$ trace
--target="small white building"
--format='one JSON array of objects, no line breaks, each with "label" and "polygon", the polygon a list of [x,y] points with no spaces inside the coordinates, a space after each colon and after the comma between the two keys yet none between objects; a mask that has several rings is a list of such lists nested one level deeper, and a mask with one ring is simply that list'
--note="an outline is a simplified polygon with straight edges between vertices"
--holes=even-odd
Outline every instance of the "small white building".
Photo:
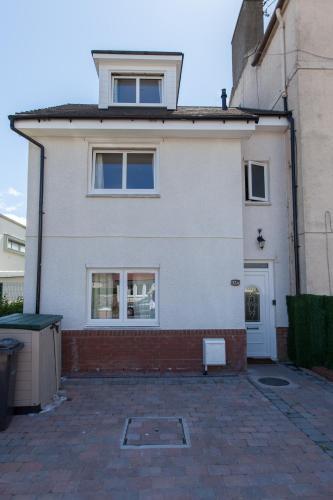
[{"label": "small white building", "polygon": [[11,301],[23,296],[24,269],[25,263],[25,226],[4,215],[0,214],[0,299],[4,297]]},{"label": "small white building", "polygon": [[159,52],[92,51],[99,79],[99,102],[91,105],[66,105],[15,114],[11,118],[12,128],[30,140],[28,188],[27,244],[24,308],[27,313],[37,312],[63,315],[63,372],[84,371],[157,370],[199,370],[202,363],[202,338],[225,338],[227,369],[245,370],[247,356],[277,359],[277,334],[284,334],[288,323],[285,298],[290,288],[288,232],[288,122],[283,112],[246,112],[236,108],[182,107],[177,104],[183,60],[183,53]]}]

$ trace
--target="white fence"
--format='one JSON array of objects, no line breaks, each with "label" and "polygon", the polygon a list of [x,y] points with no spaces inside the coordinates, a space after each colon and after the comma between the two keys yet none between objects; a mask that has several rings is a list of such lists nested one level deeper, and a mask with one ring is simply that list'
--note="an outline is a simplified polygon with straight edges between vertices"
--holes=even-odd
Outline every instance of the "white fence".
[{"label": "white fence", "polygon": [[7,298],[9,302],[11,302],[23,297],[23,282],[19,282],[11,281],[1,282],[0,280],[0,300],[3,296]]}]

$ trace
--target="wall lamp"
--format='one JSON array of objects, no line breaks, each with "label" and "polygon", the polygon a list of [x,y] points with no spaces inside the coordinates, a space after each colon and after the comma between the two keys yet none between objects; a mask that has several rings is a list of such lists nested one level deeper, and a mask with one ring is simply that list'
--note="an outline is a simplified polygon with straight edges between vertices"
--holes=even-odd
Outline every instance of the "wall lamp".
[{"label": "wall lamp", "polygon": [[262,250],[264,249],[266,241],[263,237],[262,234],[262,229],[258,229],[258,235],[257,240],[259,248]]}]

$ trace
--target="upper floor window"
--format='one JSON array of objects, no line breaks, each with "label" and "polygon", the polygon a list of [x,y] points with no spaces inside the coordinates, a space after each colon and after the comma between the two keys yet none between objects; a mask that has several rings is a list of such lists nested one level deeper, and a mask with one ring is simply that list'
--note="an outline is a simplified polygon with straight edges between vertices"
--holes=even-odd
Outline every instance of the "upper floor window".
[{"label": "upper floor window", "polygon": [[113,76],[112,83],[113,91],[112,89],[113,103],[115,104],[130,105],[153,105],[162,104],[163,98],[162,94],[163,80],[161,76],[128,76],[123,75],[119,76]]},{"label": "upper floor window", "polygon": [[268,202],[268,169],[267,164],[253,161],[249,161],[249,162],[245,164],[245,200],[248,201],[264,202]]},{"label": "upper floor window", "polygon": [[125,193],[142,194],[155,192],[156,186],[156,152],[152,150],[93,150],[93,190],[98,193],[111,193],[120,194]]},{"label": "upper floor window", "polygon": [[25,242],[22,240],[15,237],[13,237],[9,235],[5,235],[5,240],[4,238],[5,246],[5,250],[23,255],[25,254]]}]

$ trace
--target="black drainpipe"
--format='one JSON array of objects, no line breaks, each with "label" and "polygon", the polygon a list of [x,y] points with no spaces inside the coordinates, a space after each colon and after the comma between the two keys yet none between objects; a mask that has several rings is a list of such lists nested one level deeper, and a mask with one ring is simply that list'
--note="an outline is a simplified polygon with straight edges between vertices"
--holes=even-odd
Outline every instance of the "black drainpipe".
[{"label": "black drainpipe", "polygon": [[36,292],[35,313],[39,315],[40,309],[41,281],[41,276],[42,246],[43,224],[43,209],[44,187],[44,172],[45,150],[44,146],[35,140],[19,130],[15,126],[15,118],[10,116],[10,128],[16,133],[26,139],[30,142],[36,146],[40,148],[40,165],[39,188],[39,195],[38,230],[38,244],[37,263],[36,286]]},{"label": "black drainpipe", "polygon": [[292,112],[288,108],[288,99],[285,95],[283,98],[284,104],[284,109],[287,114],[288,119],[290,127],[291,155],[291,169],[292,191],[293,219],[294,247],[295,271],[295,289],[296,295],[300,295],[300,277],[299,254],[298,220],[298,214],[297,191],[298,187],[297,182],[297,164],[296,141],[295,121]]}]

